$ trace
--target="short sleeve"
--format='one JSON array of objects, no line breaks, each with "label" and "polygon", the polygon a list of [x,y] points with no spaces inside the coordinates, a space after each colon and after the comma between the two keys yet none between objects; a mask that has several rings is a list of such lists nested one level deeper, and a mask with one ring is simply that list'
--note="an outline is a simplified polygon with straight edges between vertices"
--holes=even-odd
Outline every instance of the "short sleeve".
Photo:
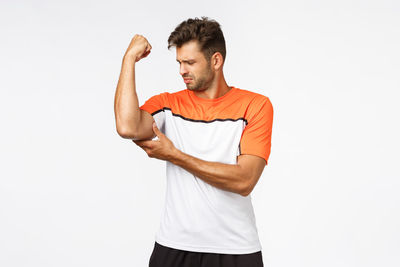
[{"label": "short sleeve", "polygon": [[139,108],[146,111],[152,115],[155,121],[157,126],[161,132],[165,133],[164,125],[165,123],[165,115],[164,108],[167,104],[166,102],[168,98],[167,97],[167,92],[150,97],[143,105],[142,104]]},{"label": "short sleeve", "polygon": [[261,96],[255,98],[249,105],[247,113],[245,117],[247,124],[243,130],[240,142],[239,149],[239,154],[250,154],[259,156],[265,159],[267,165],[268,163],[268,159],[270,154],[271,146],[272,125],[273,121],[273,107],[268,97]]},{"label": "short sleeve", "polygon": [[152,115],[162,110],[163,109],[165,100],[164,101],[165,95],[165,93],[160,93],[162,94],[155,95],[146,100],[144,104],[139,107],[141,109],[146,111]]}]

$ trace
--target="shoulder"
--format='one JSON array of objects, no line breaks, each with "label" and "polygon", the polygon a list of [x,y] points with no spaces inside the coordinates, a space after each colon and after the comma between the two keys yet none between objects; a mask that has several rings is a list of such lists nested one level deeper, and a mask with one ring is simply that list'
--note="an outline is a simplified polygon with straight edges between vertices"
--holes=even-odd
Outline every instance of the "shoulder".
[{"label": "shoulder", "polygon": [[184,96],[186,92],[185,91],[187,90],[179,90],[181,91],[171,92],[167,92],[169,91],[162,92],[152,96],[152,98],[156,98],[161,100],[166,101],[177,98],[180,98]]},{"label": "shoulder", "polygon": [[164,102],[171,106],[181,105],[179,104],[181,103],[185,103],[189,101],[189,95],[187,91],[189,91],[186,89],[182,89],[184,90],[181,90],[173,92],[166,92],[162,95]]},{"label": "shoulder", "polygon": [[260,93],[257,93],[257,92],[244,89],[236,88],[238,93],[239,94],[237,94],[240,99],[249,103],[249,105],[262,105],[266,104],[268,105],[272,105],[269,97]]},{"label": "shoulder", "polygon": [[187,89],[183,89],[181,90],[169,93],[170,96],[173,97],[179,97],[183,96],[187,94]]},{"label": "shoulder", "polygon": [[179,98],[183,97],[187,95],[187,89],[182,89],[184,90],[181,90],[173,92],[164,92],[159,94],[161,97],[170,98],[170,99],[175,98]]}]

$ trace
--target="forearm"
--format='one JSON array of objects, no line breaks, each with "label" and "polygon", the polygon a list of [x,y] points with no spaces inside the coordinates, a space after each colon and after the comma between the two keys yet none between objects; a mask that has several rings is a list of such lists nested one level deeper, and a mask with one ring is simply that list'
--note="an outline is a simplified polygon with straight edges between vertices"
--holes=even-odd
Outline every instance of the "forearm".
[{"label": "forearm", "polygon": [[183,168],[204,181],[218,188],[228,191],[240,194],[242,195],[245,189],[245,182],[246,180],[242,169],[240,165],[234,164],[226,164],[217,162],[213,162],[202,160],[187,154],[177,149],[169,161],[174,164]]},{"label": "forearm", "polygon": [[135,80],[135,60],[133,57],[125,55],[123,59],[120,76],[119,79],[115,95],[114,108],[116,123],[117,130],[120,134],[129,133],[135,132],[135,127],[139,126],[140,116],[141,116],[140,112],[138,99],[136,91]]}]

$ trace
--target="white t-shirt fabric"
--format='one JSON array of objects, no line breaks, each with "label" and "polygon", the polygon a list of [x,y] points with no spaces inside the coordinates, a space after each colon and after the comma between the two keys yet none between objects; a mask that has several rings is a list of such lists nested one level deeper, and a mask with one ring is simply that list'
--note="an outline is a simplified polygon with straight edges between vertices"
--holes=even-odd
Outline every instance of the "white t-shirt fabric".
[{"label": "white t-shirt fabric", "polygon": [[[270,152],[273,114],[273,108],[269,98],[263,95],[231,86],[229,91],[219,98],[213,99],[206,99],[196,96],[193,91],[187,89],[172,93],[165,92],[149,98],[140,108],[150,113],[153,117],[159,129],[172,141],[176,148],[185,153],[203,160],[228,164],[236,164],[238,155],[249,154],[256,155],[264,159],[267,165]],[[160,226],[155,236],[155,241],[164,246],[187,251],[230,254],[245,254],[257,252],[262,250],[258,235],[255,216],[251,200],[251,194],[245,197],[240,194],[220,189],[207,183],[193,174],[178,166],[166,160],[166,176],[167,182],[165,204],[161,218]]]}]

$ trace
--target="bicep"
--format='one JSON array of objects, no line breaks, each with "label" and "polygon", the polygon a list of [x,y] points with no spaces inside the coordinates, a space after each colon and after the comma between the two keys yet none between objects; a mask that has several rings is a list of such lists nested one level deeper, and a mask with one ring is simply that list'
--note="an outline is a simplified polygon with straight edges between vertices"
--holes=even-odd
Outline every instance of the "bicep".
[{"label": "bicep", "polygon": [[140,108],[141,114],[139,125],[137,131],[132,139],[133,140],[142,140],[153,139],[156,135],[153,130],[153,126],[154,119],[152,115],[146,111],[141,109]]}]

